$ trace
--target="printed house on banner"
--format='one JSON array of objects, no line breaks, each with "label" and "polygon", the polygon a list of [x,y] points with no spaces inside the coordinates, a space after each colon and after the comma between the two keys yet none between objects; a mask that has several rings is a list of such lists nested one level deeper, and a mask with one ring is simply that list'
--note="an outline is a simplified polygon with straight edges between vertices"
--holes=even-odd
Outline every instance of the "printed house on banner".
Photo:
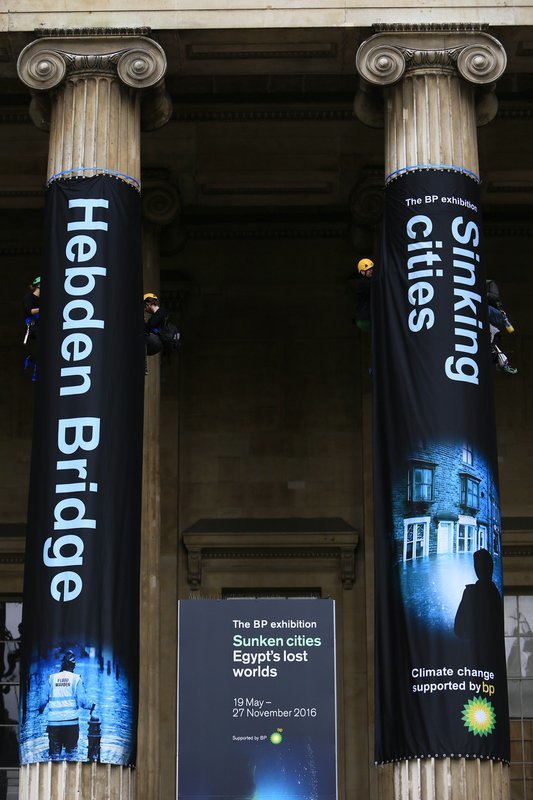
[{"label": "printed house on banner", "polygon": [[407,472],[396,484],[393,495],[394,535],[397,561],[405,563],[438,555],[471,554],[481,548],[487,549],[494,558],[500,556],[500,520],[498,491],[486,461],[468,444],[439,444],[413,451],[407,465]]}]

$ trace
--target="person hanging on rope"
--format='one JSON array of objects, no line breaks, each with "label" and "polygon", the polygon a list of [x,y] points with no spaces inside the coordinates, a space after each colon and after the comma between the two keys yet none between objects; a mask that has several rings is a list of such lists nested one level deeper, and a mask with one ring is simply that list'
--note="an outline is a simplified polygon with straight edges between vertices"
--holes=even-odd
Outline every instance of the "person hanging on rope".
[{"label": "person hanging on rope", "polygon": [[[23,343],[25,346],[29,342],[37,340],[38,325],[40,310],[40,297],[41,281],[40,277],[36,277],[29,286],[29,291],[24,295],[23,302],[23,308],[24,320],[26,327]],[[32,376],[32,381],[36,380],[37,375],[35,355],[31,352],[25,357],[24,368],[33,367]]]},{"label": "person hanging on rope", "polygon": [[354,317],[353,321],[361,331],[369,331],[371,322],[371,293],[374,262],[368,258],[361,258],[357,265],[358,277],[355,288],[356,294]]},{"label": "person hanging on rope", "polygon": [[146,352],[149,357],[155,355],[163,350],[163,342],[160,335],[162,329],[168,317],[168,313],[166,309],[160,305],[158,297],[152,291],[144,294],[143,298],[144,302],[144,310],[147,317],[145,324]]},{"label": "person hanging on rope", "polygon": [[509,360],[505,353],[499,348],[498,343],[502,333],[504,331],[510,334],[514,332],[514,328],[510,321],[503,307],[501,300],[498,286],[494,280],[487,280],[486,286],[488,306],[491,347],[492,358],[498,370],[502,371],[508,374],[516,374],[518,370],[510,365]]},{"label": "person hanging on rope", "polygon": [[[153,292],[149,292],[144,295],[145,327],[146,355],[151,356],[161,353],[169,359],[172,351],[177,349],[180,343],[181,335],[175,324],[169,321],[167,309],[160,305],[158,297]],[[147,367],[145,358],[145,374],[147,374]]]},{"label": "person hanging on rope", "polygon": [[40,277],[36,277],[29,286],[29,292],[24,295],[23,302],[23,310],[26,327],[26,331],[23,343],[26,344],[28,340],[37,338],[37,327],[39,319],[40,303],[40,285],[41,281]]}]

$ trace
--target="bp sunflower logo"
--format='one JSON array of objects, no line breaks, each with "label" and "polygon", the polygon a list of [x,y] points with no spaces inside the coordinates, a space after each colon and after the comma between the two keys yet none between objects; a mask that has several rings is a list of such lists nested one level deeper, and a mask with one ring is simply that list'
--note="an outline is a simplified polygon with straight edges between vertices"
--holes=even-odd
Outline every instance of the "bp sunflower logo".
[{"label": "bp sunflower logo", "polygon": [[475,735],[482,736],[486,736],[493,731],[496,721],[496,717],[494,709],[490,701],[484,698],[478,697],[474,697],[464,705],[462,713],[462,719],[466,728]]},{"label": "bp sunflower logo", "polygon": [[271,734],[269,738],[271,743],[277,745],[281,743],[283,739],[282,734],[281,736],[283,729],[279,727],[276,731]]}]

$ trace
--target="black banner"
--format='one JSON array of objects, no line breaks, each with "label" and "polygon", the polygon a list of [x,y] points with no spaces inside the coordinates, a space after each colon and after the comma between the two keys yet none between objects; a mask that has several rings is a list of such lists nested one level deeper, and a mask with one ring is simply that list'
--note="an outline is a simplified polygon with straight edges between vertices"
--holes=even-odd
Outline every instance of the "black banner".
[{"label": "black banner", "polygon": [[376,628],[376,762],[427,757],[461,756],[509,760],[507,689],[503,629],[503,592],[498,478],[488,319],[477,182],[461,172],[427,171],[410,172],[387,185],[381,260],[374,274],[372,292],[373,333]]},{"label": "black banner", "polygon": [[304,798],[316,800],[337,800],[335,657],[334,602],[329,600],[293,599],[181,601],[179,605],[178,712],[178,799],[183,800],[248,800],[274,800]]},{"label": "black banner", "polygon": [[107,175],[93,178],[57,181],[48,190],[45,232],[45,263],[42,274],[41,310],[38,337],[38,371],[29,502],[23,614],[23,652],[21,690],[20,747],[21,763],[51,760],[99,761],[125,765],[134,763],[137,715],[139,560],[144,355],[139,195],[131,186]]}]

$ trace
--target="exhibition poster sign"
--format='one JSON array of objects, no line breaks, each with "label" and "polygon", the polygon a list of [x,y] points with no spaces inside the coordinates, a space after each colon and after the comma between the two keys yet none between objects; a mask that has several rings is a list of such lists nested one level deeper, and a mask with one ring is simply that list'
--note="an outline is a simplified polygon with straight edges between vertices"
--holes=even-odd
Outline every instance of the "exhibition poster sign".
[{"label": "exhibition poster sign", "polygon": [[178,800],[236,800],[337,800],[335,651],[334,602],[329,600],[303,599],[260,599],[256,600],[188,600],[179,602],[178,669],[178,770],[177,793]]}]

